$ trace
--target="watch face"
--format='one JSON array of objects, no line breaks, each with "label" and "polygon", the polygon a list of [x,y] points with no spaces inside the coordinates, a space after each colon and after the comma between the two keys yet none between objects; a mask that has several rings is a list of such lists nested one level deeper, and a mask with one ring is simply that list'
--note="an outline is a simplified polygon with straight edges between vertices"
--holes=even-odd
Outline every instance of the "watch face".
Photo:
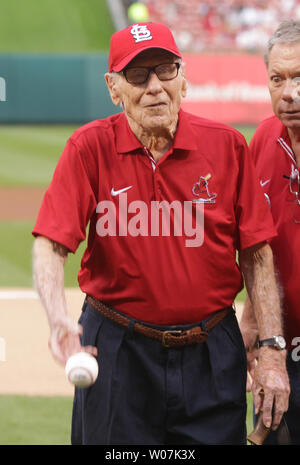
[{"label": "watch face", "polygon": [[285,339],[281,336],[277,336],[276,338],[276,342],[278,346],[280,349],[284,349],[286,345]]},{"label": "watch face", "polygon": [[271,338],[266,339],[259,341],[258,342],[258,347],[267,346],[272,346],[275,348],[279,350],[282,350],[286,348],[286,342],[283,336],[274,336]]}]

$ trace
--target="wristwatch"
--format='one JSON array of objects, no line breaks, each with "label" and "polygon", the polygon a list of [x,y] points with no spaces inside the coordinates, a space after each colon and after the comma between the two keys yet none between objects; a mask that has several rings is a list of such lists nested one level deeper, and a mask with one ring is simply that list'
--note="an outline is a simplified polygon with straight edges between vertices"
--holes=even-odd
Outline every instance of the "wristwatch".
[{"label": "wristwatch", "polygon": [[263,346],[271,346],[279,350],[284,350],[286,347],[286,342],[284,338],[285,337],[278,335],[280,336],[274,336],[274,337],[258,341],[258,346],[259,348]]}]

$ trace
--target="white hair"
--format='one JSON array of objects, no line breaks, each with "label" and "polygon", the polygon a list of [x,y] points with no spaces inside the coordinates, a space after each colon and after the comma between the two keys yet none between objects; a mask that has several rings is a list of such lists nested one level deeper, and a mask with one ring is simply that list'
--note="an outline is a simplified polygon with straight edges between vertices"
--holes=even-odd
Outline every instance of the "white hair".
[{"label": "white hair", "polygon": [[266,66],[268,67],[269,61],[269,55],[273,47],[277,43],[289,43],[287,44],[293,43],[300,42],[300,21],[292,20],[286,20],[281,22],[277,29],[270,38],[267,45],[267,49],[264,58]]}]

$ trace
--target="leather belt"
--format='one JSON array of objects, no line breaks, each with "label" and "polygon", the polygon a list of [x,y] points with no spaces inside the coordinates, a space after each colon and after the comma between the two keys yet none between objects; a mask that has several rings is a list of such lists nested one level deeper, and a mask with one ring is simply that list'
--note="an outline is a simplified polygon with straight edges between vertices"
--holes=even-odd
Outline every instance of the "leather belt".
[{"label": "leather belt", "polygon": [[[210,318],[205,321],[205,330],[203,330],[201,326],[196,326],[186,330],[159,330],[134,321],[133,326],[134,331],[144,336],[161,342],[164,347],[182,347],[188,345],[204,342],[207,339],[209,331],[215,326],[227,315],[233,310],[232,307],[228,307],[217,312]],[[87,303],[93,308],[107,318],[124,327],[128,328],[132,320],[109,307],[97,299],[91,296],[87,296]]]}]

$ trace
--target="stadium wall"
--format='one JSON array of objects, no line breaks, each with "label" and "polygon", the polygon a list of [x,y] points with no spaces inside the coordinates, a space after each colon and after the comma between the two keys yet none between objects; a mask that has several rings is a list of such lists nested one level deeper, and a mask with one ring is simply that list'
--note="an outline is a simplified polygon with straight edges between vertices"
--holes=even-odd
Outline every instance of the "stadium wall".
[{"label": "stadium wall", "polygon": [[208,55],[186,55],[184,59],[188,84],[188,93],[183,105],[186,110],[209,119],[216,119],[228,124],[257,125],[261,120],[273,114],[267,84],[267,72],[262,56],[249,54],[213,55]]},{"label": "stadium wall", "polygon": [[[107,70],[108,60],[107,54],[61,55],[0,55],[0,76],[2,84],[2,98],[0,102],[0,123],[41,123],[45,124],[82,123],[100,118],[104,118],[119,111],[111,102],[103,76]],[[267,87],[267,76],[262,57],[253,55],[186,55],[184,59],[188,84],[188,93],[182,108],[195,114],[230,124],[256,124],[266,117],[272,114],[270,99]]]},{"label": "stadium wall", "polygon": [[5,123],[80,123],[103,117],[119,111],[112,103],[105,84],[104,75],[107,70],[107,55],[13,55],[0,55],[0,75],[6,85],[6,100],[0,103],[0,122]]}]

